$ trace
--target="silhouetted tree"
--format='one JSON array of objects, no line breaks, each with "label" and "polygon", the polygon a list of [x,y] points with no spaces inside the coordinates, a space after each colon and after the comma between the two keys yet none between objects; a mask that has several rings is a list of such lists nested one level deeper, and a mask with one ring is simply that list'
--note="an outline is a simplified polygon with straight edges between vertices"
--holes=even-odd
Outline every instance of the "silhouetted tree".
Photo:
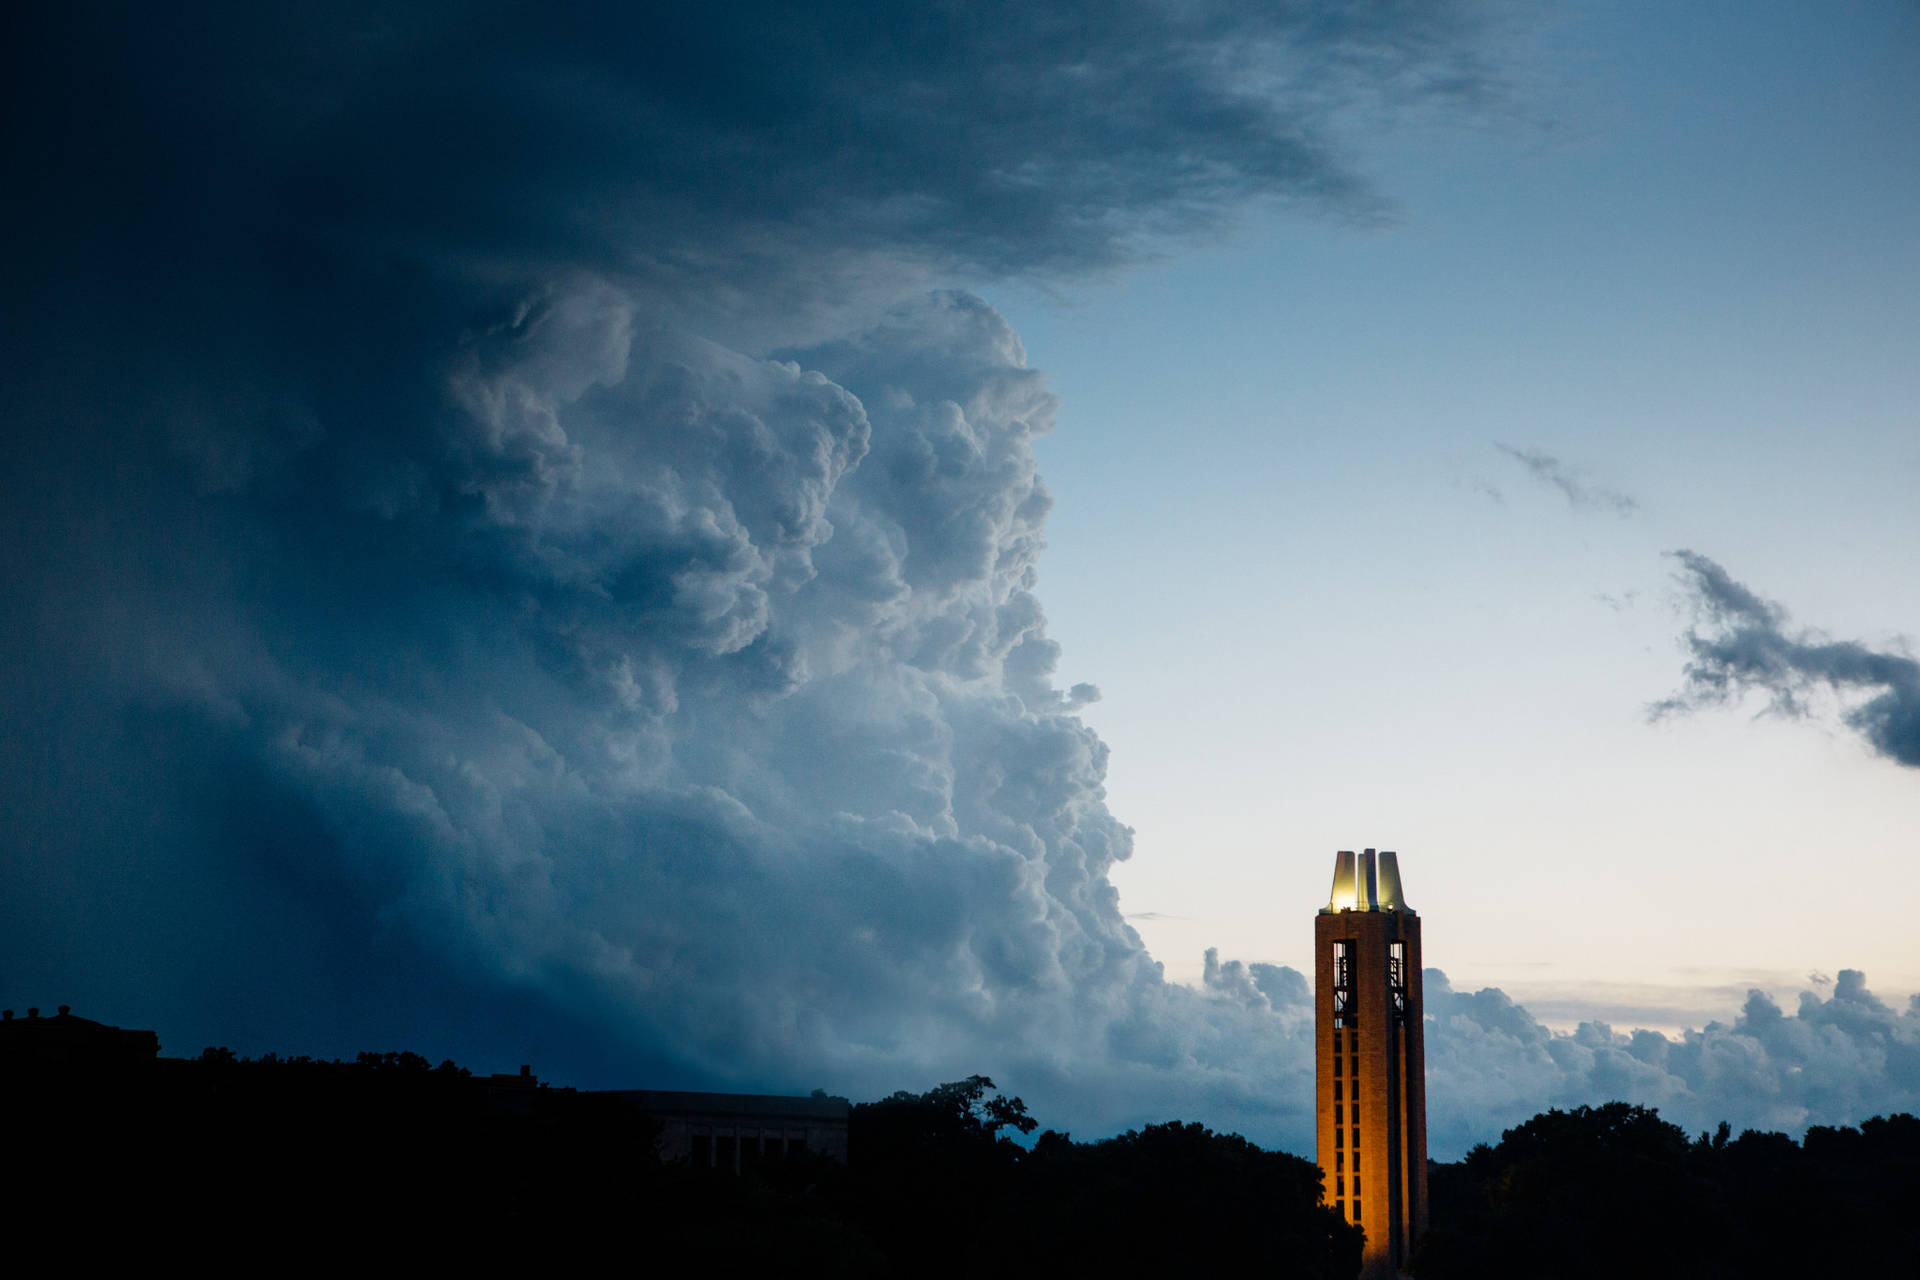
[{"label": "silhouetted tree", "polygon": [[1783,1134],[1747,1132],[1734,1139],[1727,1124],[1693,1142],[1650,1110],[1614,1102],[1603,1107],[1547,1112],[1505,1133],[1498,1147],[1477,1146],[1460,1164],[1431,1166],[1433,1228],[1417,1247],[1411,1269],[1422,1280],[1527,1278],[1537,1280],[1625,1275],[1710,1280],[1720,1277],[1911,1274],[1920,1251],[1920,1228],[1910,1208],[1920,1196],[1920,1121],[1905,1115],[1867,1121],[1860,1129],[1813,1127],[1800,1144]]},{"label": "silhouetted tree", "polygon": [[1013,1210],[1013,1174],[1023,1151],[1004,1131],[1028,1132],[1035,1126],[1022,1101],[999,1094],[990,1078],[976,1075],[917,1094],[902,1091],[877,1101],[852,1107],[849,1138],[851,1172],[867,1232],[894,1261],[922,1257],[928,1274],[964,1274],[971,1266],[985,1239],[952,1230],[956,1219],[998,1229]]},{"label": "silhouetted tree", "polygon": [[1321,1176],[1315,1164],[1289,1154],[1265,1151],[1238,1135],[1216,1134],[1201,1124],[1170,1122],[1090,1144],[1074,1144],[1063,1135],[1044,1133],[1023,1162],[1023,1255],[1035,1259],[1034,1273],[1090,1271],[1121,1274],[1182,1275],[1278,1274],[1321,1280],[1354,1276],[1360,1261],[1362,1234],[1321,1201]]},{"label": "silhouetted tree", "polygon": [[1227,1274],[1248,1268],[1316,1280],[1346,1280],[1359,1266],[1361,1234],[1320,1203],[1321,1178],[1314,1164],[1196,1124],[1167,1123],[1087,1145],[1049,1130],[1024,1151],[1009,1135],[1038,1127],[1021,1100],[994,1093],[991,1079],[977,1075],[921,1094],[901,1093],[854,1109],[850,1144],[861,1219],[898,1274],[945,1275],[1107,1272],[1119,1274]]}]

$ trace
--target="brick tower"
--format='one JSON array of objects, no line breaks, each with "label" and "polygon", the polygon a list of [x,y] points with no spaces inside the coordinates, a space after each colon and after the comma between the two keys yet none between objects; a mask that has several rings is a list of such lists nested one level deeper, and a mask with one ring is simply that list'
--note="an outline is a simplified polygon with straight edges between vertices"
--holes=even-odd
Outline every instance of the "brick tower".
[{"label": "brick tower", "polygon": [[1362,1280],[1377,1280],[1399,1274],[1428,1218],[1420,920],[1404,903],[1395,853],[1368,849],[1357,857],[1351,850],[1337,853],[1331,900],[1315,921],[1316,1080],[1317,1154],[1329,1201],[1366,1232]]}]

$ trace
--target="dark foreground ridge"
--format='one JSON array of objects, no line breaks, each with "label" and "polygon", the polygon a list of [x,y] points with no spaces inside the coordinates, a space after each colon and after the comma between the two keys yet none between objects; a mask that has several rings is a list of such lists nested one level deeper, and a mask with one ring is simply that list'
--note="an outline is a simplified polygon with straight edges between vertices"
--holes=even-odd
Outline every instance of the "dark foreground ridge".
[{"label": "dark foreground ridge", "polygon": [[[1310,1162],[1192,1124],[1166,1123],[1091,1144],[1038,1128],[1023,1103],[981,1076],[859,1105],[825,1097],[748,1101],[734,1095],[575,1091],[538,1082],[531,1074],[484,1076],[405,1052],[363,1053],[354,1062],[237,1056],[212,1048],[196,1059],[161,1059],[152,1033],[127,1033],[69,1016],[0,1024],[0,1080],[16,1104],[9,1136],[14,1168],[31,1174],[8,1206],[16,1244],[35,1238],[81,1243],[100,1262],[141,1267],[172,1256],[224,1269],[327,1257],[363,1264],[571,1266],[603,1263],[720,1275],[969,1276],[1107,1271],[1117,1274],[1225,1274],[1245,1268],[1318,1280],[1354,1275],[1361,1237],[1319,1202],[1319,1173]],[[790,1141],[837,1112],[846,1126],[843,1146]]]},{"label": "dark foreground ridge", "polygon": [[[237,1056],[215,1048],[194,1059],[159,1058],[157,1037],[92,1022],[63,1013],[0,1023],[0,1080],[13,1104],[6,1137],[16,1186],[6,1201],[15,1249],[41,1239],[112,1271],[175,1258],[218,1269],[309,1262],[481,1267],[602,1265],[708,1273],[868,1276],[1064,1275],[1265,1275],[1344,1280],[1360,1268],[1361,1234],[1320,1201],[1320,1175],[1313,1163],[1190,1123],[1166,1123],[1087,1144],[1039,1127],[1022,1102],[981,1076],[857,1105],[841,1099],[579,1091],[541,1083],[528,1071],[487,1077],[405,1052],[364,1053],[352,1062]],[[1433,1225],[1410,1261],[1418,1280],[1904,1275],[1920,1252],[1920,1119],[1904,1115],[1806,1134],[1687,1135],[1649,1110],[1618,1103],[1539,1115],[1458,1163],[1431,1165]]]}]

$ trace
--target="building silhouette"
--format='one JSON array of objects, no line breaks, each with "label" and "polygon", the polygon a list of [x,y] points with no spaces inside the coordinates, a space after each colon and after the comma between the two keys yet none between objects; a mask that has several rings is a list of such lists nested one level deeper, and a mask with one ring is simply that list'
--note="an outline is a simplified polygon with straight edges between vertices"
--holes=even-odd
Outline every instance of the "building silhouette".
[{"label": "building silhouette", "polygon": [[738,1173],[749,1171],[762,1162],[797,1159],[807,1152],[847,1164],[851,1106],[848,1100],[819,1093],[812,1097],[639,1090],[594,1091],[593,1096],[615,1099],[649,1116],[661,1127],[655,1150],[663,1162],[685,1161],[690,1167]]},{"label": "building silhouette", "polygon": [[1420,920],[1404,901],[1395,853],[1367,849],[1357,857],[1351,850],[1337,853],[1331,898],[1315,921],[1316,1083],[1316,1150],[1328,1197],[1345,1218],[1367,1232],[1361,1277],[1374,1280],[1399,1274],[1428,1218]]},{"label": "building silhouette", "polygon": [[71,1014],[70,1006],[60,1005],[56,1017],[42,1018],[38,1007],[28,1008],[26,1018],[16,1018],[13,1009],[0,1010],[0,1072],[49,1072],[82,1073],[152,1064],[156,1060],[160,1046],[158,1034],[150,1030],[125,1029]]}]

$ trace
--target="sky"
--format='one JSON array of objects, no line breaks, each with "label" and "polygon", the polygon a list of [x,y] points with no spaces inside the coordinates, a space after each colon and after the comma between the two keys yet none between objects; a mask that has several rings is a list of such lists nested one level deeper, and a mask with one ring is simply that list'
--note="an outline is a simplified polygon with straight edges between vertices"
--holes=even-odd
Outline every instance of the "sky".
[{"label": "sky", "polygon": [[[1680,690],[1693,597],[1669,552],[1693,549],[1812,626],[1894,652],[1918,630],[1913,483],[1920,466],[1915,416],[1920,116],[1911,7],[1775,8],[1763,23],[1740,6],[1563,10],[1527,32],[1508,98],[1475,118],[1393,126],[1356,143],[1362,168],[1396,203],[1385,228],[1274,220],[1059,307],[1042,298],[1003,304],[1064,399],[1062,425],[1039,449],[1057,499],[1041,581],[1067,677],[1095,680],[1106,698],[1084,714],[1115,750],[1109,783],[1144,852],[1115,875],[1138,926],[1173,974],[1195,975],[1205,945],[1304,964],[1304,938],[1273,939],[1273,905],[1310,896],[1329,846],[1399,847],[1449,973],[1555,1001],[1627,1004],[1649,1026],[1698,1025],[1756,984],[1781,991],[1852,965],[1902,997],[1920,986],[1920,958],[1900,922],[1920,808],[1913,780],[1813,700],[1807,720],[1761,716],[1771,699],[1648,725],[1645,710]],[[1550,1019],[1571,1031],[1578,1002]],[[1555,907],[1586,906],[1574,928]]]},{"label": "sky", "polygon": [[1920,812],[1916,474],[1920,17],[1911,6],[1237,5],[573,6],[403,4],[161,13],[110,3],[18,17],[8,105],[0,563],[11,604],[0,627],[0,995],[159,1031],[167,1050],[341,1054],[388,1046],[584,1085],[885,1093],[983,1072],[1083,1138],[1178,1116],[1302,1152],[1311,1147],[1310,926],[1339,848],[1395,848],[1425,931],[1432,1150],[1446,1159],[1547,1107],[1627,1098],[1686,1125],[1789,1130],[1920,1107],[1920,981],[1904,899]]}]

